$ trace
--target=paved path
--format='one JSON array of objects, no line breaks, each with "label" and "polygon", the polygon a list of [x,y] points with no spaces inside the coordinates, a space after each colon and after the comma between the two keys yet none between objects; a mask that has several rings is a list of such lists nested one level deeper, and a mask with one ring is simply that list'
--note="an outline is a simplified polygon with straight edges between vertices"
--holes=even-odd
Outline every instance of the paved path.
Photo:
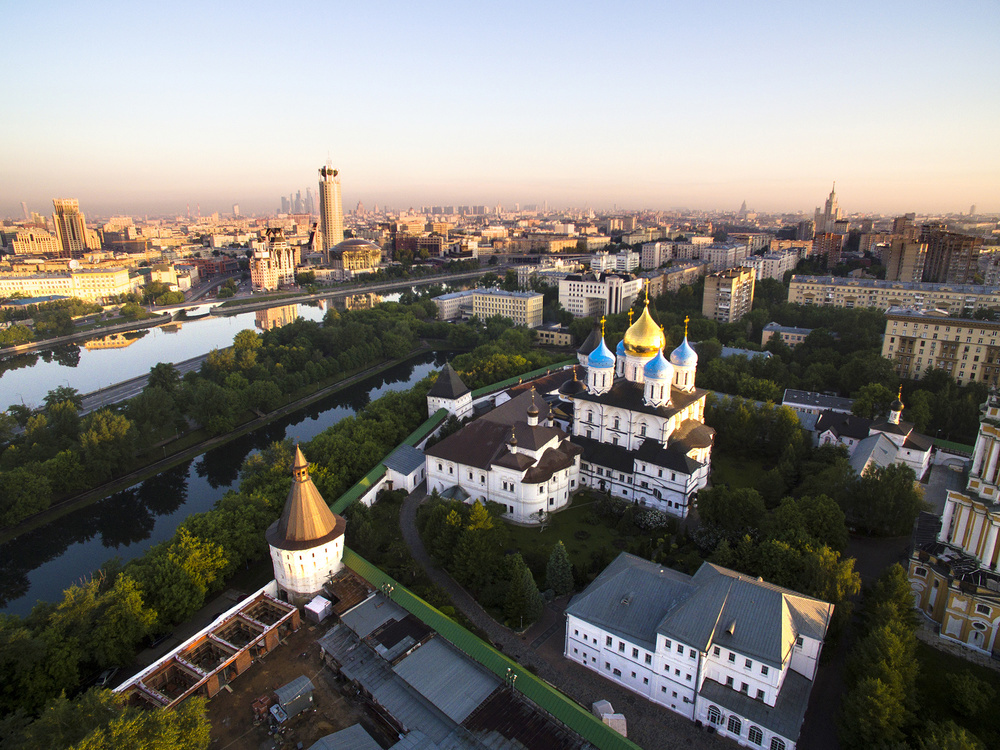
[{"label": "paved path", "polygon": [[[82,396],[83,407],[80,411],[81,416],[105,406],[133,398],[142,392],[148,382],[149,373],[128,379],[86,394]],[[199,369],[209,354],[204,354],[196,357],[172,364],[181,376],[190,371]]]},{"label": "paved path", "polygon": [[426,487],[422,484],[404,500],[400,516],[402,535],[414,558],[424,569],[432,581],[448,593],[454,605],[493,642],[495,646],[589,710],[594,701],[609,700],[616,711],[626,715],[629,738],[647,750],[672,750],[676,748],[713,748],[732,750],[736,743],[706,733],[691,722],[664,708],[659,707],[622,687],[563,657],[564,610],[569,597],[561,597],[545,607],[542,618],[521,635],[496,622],[463,588],[432,560],[417,532],[416,521],[417,509],[426,496]]}]

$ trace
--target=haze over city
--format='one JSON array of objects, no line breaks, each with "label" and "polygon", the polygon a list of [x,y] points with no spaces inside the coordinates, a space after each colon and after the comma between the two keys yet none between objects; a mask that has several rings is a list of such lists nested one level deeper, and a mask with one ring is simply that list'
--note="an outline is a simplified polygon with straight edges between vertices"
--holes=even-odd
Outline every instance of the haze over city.
[{"label": "haze over city", "polygon": [[7,100],[17,104],[0,124],[5,149],[0,154],[0,216],[20,216],[20,202],[46,214],[54,197],[75,196],[91,213],[182,213],[188,203],[208,213],[240,204],[244,212],[274,212],[280,195],[315,184],[316,169],[329,157],[342,174],[344,206],[376,203],[402,208],[432,203],[542,203],[602,208],[734,210],[744,201],[755,211],[811,212],[835,179],[844,211],[874,213],[1000,211],[1000,144],[994,134],[1000,113],[994,78],[1000,66],[996,37],[1000,10],[995,2],[795,4],[738,2],[496,5],[376,3],[202,4],[179,2],[141,8],[121,3],[12,5],[4,15],[9,29],[4,65]]}]

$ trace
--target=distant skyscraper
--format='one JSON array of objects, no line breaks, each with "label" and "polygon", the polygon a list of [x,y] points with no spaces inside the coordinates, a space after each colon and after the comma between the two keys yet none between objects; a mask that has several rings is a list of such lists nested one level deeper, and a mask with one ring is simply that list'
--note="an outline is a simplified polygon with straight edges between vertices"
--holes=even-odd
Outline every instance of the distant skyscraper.
[{"label": "distant skyscraper", "polygon": [[319,170],[320,180],[319,184],[320,220],[324,246],[322,250],[328,250],[343,241],[343,213],[341,195],[341,189],[338,170],[333,169],[329,161],[326,166]]},{"label": "distant skyscraper", "polygon": [[281,196],[281,206],[280,213],[284,214],[288,214],[290,211],[290,206],[288,198],[285,196]]},{"label": "distant skyscraper", "polygon": [[54,210],[53,217],[57,241],[64,257],[77,258],[82,257],[87,249],[87,235],[84,215],[80,212],[78,200],[74,199],[53,199]]},{"label": "distant skyscraper", "polygon": [[234,217],[239,217],[240,215],[240,208],[239,204],[234,204],[232,208],[232,212]]},{"label": "distant skyscraper", "polygon": [[306,208],[306,212],[311,214],[315,213],[316,209],[314,197],[310,187],[306,189],[305,199],[307,204]]},{"label": "distant skyscraper", "polygon": [[30,221],[30,216],[27,204],[26,202],[22,201],[21,204],[23,215],[25,221]]},{"label": "distant skyscraper", "polygon": [[970,207],[970,211],[969,213],[970,217],[976,215],[976,204],[972,204]]},{"label": "distant skyscraper", "polygon": [[825,210],[821,211],[818,207],[815,211],[815,231],[817,234],[826,233],[831,233],[835,231],[835,222],[841,218],[841,212],[838,206],[834,183],[831,191],[825,205]]}]

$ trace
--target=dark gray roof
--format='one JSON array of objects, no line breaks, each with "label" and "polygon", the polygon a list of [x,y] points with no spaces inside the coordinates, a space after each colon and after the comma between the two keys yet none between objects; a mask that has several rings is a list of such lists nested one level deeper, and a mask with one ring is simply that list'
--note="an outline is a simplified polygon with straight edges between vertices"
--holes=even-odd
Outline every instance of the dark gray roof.
[{"label": "dark gray roof", "polygon": [[405,444],[400,446],[384,460],[384,464],[387,468],[407,476],[411,474],[424,466],[425,458],[423,451]]},{"label": "dark gray roof", "polygon": [[600,327],[598,323],[595,323],[588,336],[577,351],[580,354],[586,356],[590,354],[599,344],[602,337]]},{"label": "dark gray roof", "polygon": [[855,472],[861,475],[870,460],[880,467],[884,468],[895,461],[898,450],[897,446],[886,436],[880,432],[860,441],[854,449],[850,459],[850,463]]},{"label": "dark gray roof", "polygon": [[812,684],[810,680],[789,669],[785,677],[775,705],[773,707],[740,692],[727,687],[708,678],[704,681],[699,693],[701,699],[717,705],[726,712],[736,713],[751,723],[767,729],[793,741],[797,741],[808,702]]},{"label": "dark gray roof", "polygon": [[573,598],[566,612],[653,651],[655,647],[657,625],[666,615],[687,600],[695,591],[690,577],[674,570],[622,552],[581,594]]},{"label": "dark gray roof", "polygon": [[779,669],[800,635],[820,640],[824,638],[834,608],[830,604],[709,563],[704,563],[693,578],[623,552],[567,607],[567,612],[652,650],[658,633],[704,651],[717,644]]},{"label": "dark gray roof", "polygon": [[381,746],[374,740],[360,724],[355,724],[337,732],[324,736],[310,746],[309,750],[381,750]]},{"label": "dark gray roof", "polygon": [[461,723],[502,683],[497,677],[466,657],[442,638],[434,638],[418,648],[394,667],[394,671],[413,688],[456,723]]},{"label": "dark gray roof", "polygon": [[783,396],[782,403],[790,406],[797,405],[850,412],[853,406],[854,400],[852,399],[828,395],[814,392],[791,389],[785,389]]},{"label": "dark gray roof", "polygon": [[458,374],[450,364],[446,363],[433,386],[428,392],[428,396],[449,399],[456,399],[471,391],[462,380]]},{"label": "dark gray roof", "polygon": [[297,678],[291,682],[275,690],[274,692],[280,704],[284,706],[290,703],[300,696],[307,695],[313,692],[315,688],[313,684],[307,676],[304,675]]},{"label": "dark gray roof", "polygon": [[872,421],[852,414],[844,414],[826,410],[819,417],[815,425],[815,432],[819,434],[830,430],[836,435],[861,440],[868,437]]}]

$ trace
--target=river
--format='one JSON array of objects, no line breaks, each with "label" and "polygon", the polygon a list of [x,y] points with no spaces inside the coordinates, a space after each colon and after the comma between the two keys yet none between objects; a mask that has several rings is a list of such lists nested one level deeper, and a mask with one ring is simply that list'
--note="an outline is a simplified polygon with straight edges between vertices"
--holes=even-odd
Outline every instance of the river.
[{"label": "river", "polygon": [[[181,521],[191,514],[208,510],[227,490],[236,488],[239,469],[247,455],[285,437],[305,442],[386,392],[405,390],[444,364],[444,354],[428,353],[362,381],[290,415],[147,480],[0,545],[0,611],[25,616],[37,600],[58,601],[64,588],[117,555],[123,562],[143,554],[151,545],[170,538]],[[229,339],[217,345],[228,345],[237,331],[253,326],[253,312],[249,324],[228,318],[184,324],[197,329],[201,342],[201,326],[220,323]],[[119,369],[113,372],[116,381],[128,376]],[[204,353],[204,346],[186,357]],[[135,374],[148,371],[149,365]]]},{"label": "river", "polygon": [[[39,407],[49,391],[60,386],[70,386],[85,394],[145,374],[156,364],[162,362],[177,363],[231,345],[236,333],[244,329],[262,330],[289,322],[297,317],[317,321],[321,320],[331,305],[344,310],[344,298],[313,304],[277,306],[266,310],[200,319],[108,337],[98,336],[82,345],[70,344],[45,352],[19,355],[0,361],[0,410],[12,404],[22,404]],[[396,301],[400,296],[396,294],[375,297],[375,301]],[[350,303],[359,304],[359,300],[370,299],[367,295],[357,295]]]}]

